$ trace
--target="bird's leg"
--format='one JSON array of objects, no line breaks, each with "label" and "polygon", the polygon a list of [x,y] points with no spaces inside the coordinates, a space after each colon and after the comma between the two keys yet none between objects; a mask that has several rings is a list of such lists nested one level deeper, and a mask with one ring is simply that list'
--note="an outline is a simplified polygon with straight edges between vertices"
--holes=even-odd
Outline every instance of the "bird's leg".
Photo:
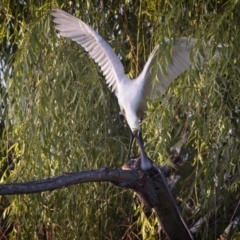
[{"label": "bird's leg", "polygon": [[[141,127],[140,127],[140,129],[138,130],[139,139],[140,139],[141,143],[142,146],[144,146],[143,137],[142,137],[142,131],[141,131]],[[142,118],[139,120],[140,125],[142,123]],[[140,126],[141,126],[141,125]]]},{"label": "bird's leg", "polygon": [[141,141],[141,145],[144,146],[143,137],[142,138],[142,133],[141,128],[139,131],[138,129],[139,140]]},{"label": "bird's leg", "polygon": [[139,130],[135,130],[133,133],[133,134],[140,149],[141,161],[141,169],[145,171],[151,169],[153,165],[152,166],[152,161],[148,158],[146,153],[144,149],[142,136],[140,131]]},{"label": "bird's leg", "polygon": [[128,150],[127,159],[128,161],[130,159],[131,151],[133,143],[134,137],[133,133],[132,132],[130,128],[130,141]]}]

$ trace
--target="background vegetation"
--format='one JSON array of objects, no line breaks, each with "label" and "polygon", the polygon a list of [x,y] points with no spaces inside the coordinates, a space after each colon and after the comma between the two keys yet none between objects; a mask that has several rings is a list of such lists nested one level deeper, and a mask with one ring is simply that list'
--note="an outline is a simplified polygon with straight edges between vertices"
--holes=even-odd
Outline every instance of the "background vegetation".
[{"label": "background vegetation", "polygon": [[[73,13],[99,32],[121,58],[127,74],[131,77],[138,76],[153,47],[165,38],[188,36],[199,39],[191,56],[193,64],[192,69],[173,83],[167,93],[162,97],[149,102],[148,119],[142,124],[147,153],[158,164],[171,164],[170,159],[178,157],[184,164],[178,171],[174,171],[169,179],[174,189],[181,211],[189,226],[193,226],[200,218],[204,221],[197,234],[197,239],[216,239],[232,221],[236,222],[228,238],[239,239],[239,204],[240,108],[240,70],[239,66],[240,46],[240,27],[239,1],[185,0],[89,1],[35,0],[1,0],[0,5],[0,98],[2,111],[0,111],[0,175],[1,183],[35,180],[56,176],[64,172],[80,171],[99,168],[103,166],[121,167],[126,157],[129,133],[126,125],[119,113],[117,100],[107,87],[98,67],[78,45],[66,39],[59,38],[54,29],[50,13],[52,8],[60,8]],[[151,213],[146,217],[142,208],[132,192],[116,188],[107,184],[85,184],[51,192],[19,196],[2,196],[0,208],[0,239],[155,239],[159,238],[157,221]],[[198,59],[198,51],[207,59],[202,69],[197,71]],[[218,60],[213,57],[218,44],[223,45]],[[163,54],[163,60],[169,56]]]}]

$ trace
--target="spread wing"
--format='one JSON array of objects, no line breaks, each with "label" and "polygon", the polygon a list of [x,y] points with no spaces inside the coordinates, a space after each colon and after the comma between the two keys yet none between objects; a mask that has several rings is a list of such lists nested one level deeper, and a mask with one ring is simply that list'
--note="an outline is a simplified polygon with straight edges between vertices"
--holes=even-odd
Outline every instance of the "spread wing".
[{"label": "spread wing", "polygon": [[196,41],[195,39],[190,39],[186,37],[182,37],[177,39],[173,42],[172,40],[167,40],[165,44],[173,44],[170,54],[169,61],[162,66],[161,67],[160,60],[161,54],[159,51],[159,45],[155,47],[143,69],[143,70],[139,77],[145,82],[144,93],[145,97],[153,97],[158,94],[163,95],[169,86],[180,74],[189,69],[191,64],[190,57],[191,50],[193,46]]},{"label": "spread wing", "polygon": [[59,9],[54,9],[51,14],[55,18],[53,20],[56,24],[55,28],[58,30],[61,36],[69,38],[76,42],[83,47],[100,67],[103,73],[106,78],[106,81],[108,85],[113,91],[117,92],[117,84],[125,75],[123,66],[119,59],[107,42],[89,26],[79,19],[71,15],[66,12]]}]

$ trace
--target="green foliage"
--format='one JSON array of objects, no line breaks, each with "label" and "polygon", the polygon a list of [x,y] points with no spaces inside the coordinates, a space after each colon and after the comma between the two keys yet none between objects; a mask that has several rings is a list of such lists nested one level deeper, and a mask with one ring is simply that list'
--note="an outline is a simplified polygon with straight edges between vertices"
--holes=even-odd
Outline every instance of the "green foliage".
[{"label": "green foliage", "polygon": [[[121,56],[127,75],[134,77],[138,75],[154,46],[165,38],[188,36],[199,39],[191,56],[193,63],[192,69],[172,84],[169,90],[164,96],[149,103],[148,117],[143,124],[143,131],[148,155],[158,164],[170,163],[171,156],[179,156],[186,161],[183,167],[174,174],[181,177],[174,189],[184,217],[191,226],[200,218],[214,218],[207,227],[201,229],[198,234],[199,239],[213,239],[222,233],[232,218],[238,198],[239,186],[239,107],[240,97],[239,68],[238,64],[240,53],[238,28],[240,21],[238,1],[156,1],[145,1],[105,1],[105,7],[101,8],[98,1],[75,1],[75,14],[99,32]],[[1,82],[1,103],[4,109],[1,113],[1,133],[0,160],[1,182],[20,182],[56,176],[62,173],[99,168],[103,166],[120,167],[125,158],[128,141],[128,130],[118,116],[119,111],[117,101],[106,85],[98,67],[78,45],[68,40],[58,37],[53,27],[50,11],[55,6],[69,11],[73,7],[64,1],[3,1],[0,10],[0,38],[2,62],[0,76],[5,83]],[[132,193],[117,189],[107,184],[86,184],[45,193],[3,198],[1,202],[7,202],[2,209],[3,227],[8,227],[9,239],[43,239],[48,234],[50,239],[156,239],[157,222],[152,213],[146,217]],[[201,70],[197,67],[199,63],[198,52],[202,53],[206,61]],[[219,42],[223,46],[217,59],[213,58]],[[168,51],[162,48],[164,62],[169,56]],[[239,235],[239,228],[235,228],[235,236]]]}]

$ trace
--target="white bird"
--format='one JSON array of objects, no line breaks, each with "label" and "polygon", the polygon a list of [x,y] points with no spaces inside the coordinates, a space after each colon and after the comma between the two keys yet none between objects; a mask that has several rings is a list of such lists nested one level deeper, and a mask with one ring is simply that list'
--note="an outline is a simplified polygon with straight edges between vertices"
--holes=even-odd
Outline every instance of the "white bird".
[{"label": "white bird", "polygon": [[[158,51],[159,45],[155,47],[144,67],[142,73],[136,78],[131,80],[125,75],[124,68],[120,60],[106,41],[104,41],[102,37],[88,25],[79,19],[59,9],[54,9],[51,14],[54,18],[55,26],[61,36],[69,38],[76,42],[84,48],[95,62],[99,65],[108,85],[118,98],[118,102],[122,113],[124,116],[140,148],[141,162],[141,170],[149,170],[152,166],[152,161],[148,158],[144,149],[142,139],[140,135],[140,125],[139,120],[143,119],[146,108],[146,102],[147,98],[152,98],[160,94],[161,95],[165,92],[173,80],[177,78],[181,73],[189,69],[191,63],[190,58],[190,53],[196,39],[190,39],[186,37],[182,37],[174,41],[170,40],[166,40],[166,44],[173,44],[171,52],[171,58],[164,72],[159,65],[160,52]],[[132,144],[132,140],[131,138],[130,149]]]}]

